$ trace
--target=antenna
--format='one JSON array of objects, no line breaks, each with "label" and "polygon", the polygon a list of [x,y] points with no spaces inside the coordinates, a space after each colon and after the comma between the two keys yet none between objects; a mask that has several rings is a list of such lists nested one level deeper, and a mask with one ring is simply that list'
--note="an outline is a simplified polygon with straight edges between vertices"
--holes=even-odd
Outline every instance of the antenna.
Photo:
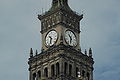
[{"label": "antenna", "polygon": [[47,1],[45,0],[45,11],[46,13],[47,5]]},{"label": "antenna", "polygon": [[[42,3],[41,5],[42,1],[40,0],[40,9],[41,9],[42,5],[41,7]],[[40,10],[40,15],[42,13],[41,10]]]},{"label": "antenna", "polygon": [[45,2],[42,2],[42,0],[40,0],[40,4],[41,6],[40,7],[41,9],[40,13],[43,14],[44,12]]}]

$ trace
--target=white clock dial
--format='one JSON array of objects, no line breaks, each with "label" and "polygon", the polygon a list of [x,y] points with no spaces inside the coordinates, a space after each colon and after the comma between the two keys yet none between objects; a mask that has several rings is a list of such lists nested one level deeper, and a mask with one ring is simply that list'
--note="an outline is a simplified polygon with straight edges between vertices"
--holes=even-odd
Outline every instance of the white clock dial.
[{"label": "white clock dial", "polygon": [[51,30],[53,31],[48,32],[46,36],[46,45],[48,46],[52,46],[57,40],[57,32],[55,30]]},{"label": "white clock dial", "polygon": [[71,31],[67,30],[65,33],[65,39],[67,43],[71,46],[76,46],[77,44],[77,40],[75,34]]}]

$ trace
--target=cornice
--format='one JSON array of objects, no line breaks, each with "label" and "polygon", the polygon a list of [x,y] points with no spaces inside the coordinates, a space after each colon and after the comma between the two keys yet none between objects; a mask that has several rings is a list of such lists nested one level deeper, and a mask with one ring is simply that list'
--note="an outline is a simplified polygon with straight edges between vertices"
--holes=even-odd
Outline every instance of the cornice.
[{"label": "cornice", "polygon": [[81,20],[83,18],[83,14],[78,14],[78,13],[74,11],[70,11],[63,8],[58,8],[53,11],[48,11],[43,14],[39,15],[38,14],[38,19],[41,20],[56,13],[59,12],[64,12],[75,17],[77,17],[78,20]]},{"label": "cornice", "polygon": [[[28,64],[30,64],[36,62],[37,60],[41,60],[45,57],[56,54],[58,52],[60,53],[56,56],[54,56],[53,55],[52,60],[53,58],[62,57],[62,58],[66,57],[70,59],[77,61],[75,62],[80,62],[76,60],[78,59],[75,59],[70,56],[67,56],[68,53],[76,56],[77,57],[81,58],[85,61],[89,61],[90,63],[94,64],[94,62],[92,58],[86,55],[79,51],[78,51],[72,47],[70,46],[65,46],[64,44],[60,44],[56,46],[56,45],[53,46],[48,49],[49,50],[44,51],[37,55],[31,58],[29,58],[29,60]],[[49,60],[46,61],[50,60],[52,59],[47,59]],[[45,60],[44,62],[46,62]]]},{"label": "cornice", "polygon": [[54,28],[58,27],[55,25],[63,25],[63,27],[69,28],[78,33],[82,32],[81,31],[77,29],[73,28],[70,26],[62,22],[58,23],[52,26],[42,30],[39,32],[43,34],[43,33],[48,31],[49,30],[53,28]]}]

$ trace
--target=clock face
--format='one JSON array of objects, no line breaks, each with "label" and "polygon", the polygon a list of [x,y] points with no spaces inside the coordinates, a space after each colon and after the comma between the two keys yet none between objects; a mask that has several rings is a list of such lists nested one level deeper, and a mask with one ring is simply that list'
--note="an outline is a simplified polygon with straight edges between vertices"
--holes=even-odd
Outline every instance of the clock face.
[{"label": "clock face", "polygon": [[71,46],[76,46],[77,44],[77,40],[75,35],[72,31],[68,30],[65,32],[65,39],[67,43]]},{"label": "clock face", "polygon": [[57,40],[57,32],[55,30],[51,30],[53,31],[48,32],[46,36],[46,45],[48,46],[52,46]]}]

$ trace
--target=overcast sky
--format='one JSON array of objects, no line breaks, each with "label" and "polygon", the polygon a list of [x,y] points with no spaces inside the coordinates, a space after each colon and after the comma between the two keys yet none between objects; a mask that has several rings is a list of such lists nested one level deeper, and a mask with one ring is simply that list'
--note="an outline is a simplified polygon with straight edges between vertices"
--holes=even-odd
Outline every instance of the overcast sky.
[{"label": "overcast sky", "polygon": [[[37,18],[37,15],[42,13],[42,7],[44,12],[45,11],[49,9],[51,5],[51,0],[0,0],[0,80],[28,80],[28,66],[27,62],[29,57],[29,50],[31,47],[35,50],[37,49],[40,53],[41,49],[41,36],[39,32],[40,30],[40,22]],[[69,0],[69,4],[72,9],[77,12],[81,14],[82,13],[84,14],[84,18],[81,22],[81,47],[83,52],[85,48],[87,50],[91,47],[93,50],[93,54],[95,62],[94,67],[94,80],[120,80],[120,28],[120,0]]]}]

